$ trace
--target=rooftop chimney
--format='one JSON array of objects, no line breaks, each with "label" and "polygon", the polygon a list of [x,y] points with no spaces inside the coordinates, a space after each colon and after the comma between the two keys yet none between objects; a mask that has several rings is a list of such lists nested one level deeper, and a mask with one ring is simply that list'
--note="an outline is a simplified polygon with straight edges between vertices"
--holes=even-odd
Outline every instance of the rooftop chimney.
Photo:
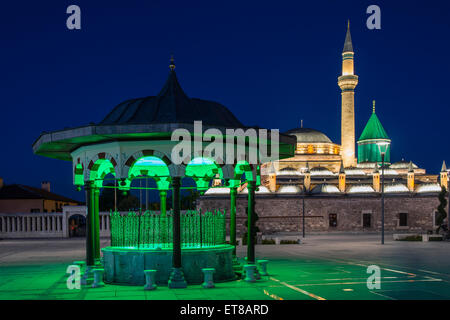
[{"label": "rooftop chimney", "polygon": [[41,183],[41,187],[42,189],[47,191],[50,192],[50,182],[46,181],[44,181]]}]

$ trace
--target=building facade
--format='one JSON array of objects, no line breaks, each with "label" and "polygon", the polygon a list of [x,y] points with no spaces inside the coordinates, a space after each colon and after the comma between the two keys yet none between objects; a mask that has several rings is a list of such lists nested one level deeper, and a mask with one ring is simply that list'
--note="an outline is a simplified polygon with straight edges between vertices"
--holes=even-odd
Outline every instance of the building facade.
[{"label": "building facade", "polygon": [[[378,116],[373,101],[372,114],[357,141],[355,130],[355,91],[358,81],[354,66],[354,50],[348,24],[342,55],[342,71],[338,79],[338,84],[341,90],[341,144],[335,143],[324,133],[317,129],[303,128],[303,120],[300,127],[289,130],[285,133],[296,137],[297,143],[294,157],[263,164],[261,168],[261,185],[257,193],[256,208],[259,218],[257,225],[263,233],[269,234],[275,232],[297,232],[303,229],[303,214],[305,218],[305,228],[307,232],[339,231],[362,232],[379,231],[381,227],[381,193],[385,194],[385,230],[394,232],[417,231],[424,232],[435,229],[435,212],[439,204],[438,195],[444,186],[448,190],[448,173],[444,161],[440,175],[431,175],[411,161],[403,160],[392,162],[390,157],[391,141]],[[229,208],[227,189],[219,187],[219,183],[215,183],[215,188],[209,189],[199,201],[200,208],[207,210],[216,207]],[[245,228],[246,213],[245,202],[238,200],[238,226]],[[240,193],[246,193],[245,187]]]},{"label": "building facade", "polygon": [[[256,201],[256,211],[258,215],[257,226],[263,234],[267,234],[287,232],[302,232],[304,213],[305,232],[379,232],[381,228],[381,200],[379,194],[373,194],[369,196],[364,194],[344,194],[331,187],[323,186],[311,194],[304,196],[299,188],[285,186],[278,192],[274,193],[263,187],[257,192]],[[391,192],[385,196],[385,231],[394,233],[411,232],[426,232],[436,229],[435,221],[436,209],[439,204],[436,194],[432,192],[423,192],[412,194],[404,191],[402,192]],[[210,210],[216,207],[222,207],[229,211],[229,199],[219,192],[227,193],[225,189],[221,190],[217,189],[214,193],[208,192],[199,200],[199,207],[203,210]],[[237,232],[241,237],[246,230],[245,221],[247,220],[245,188],[237,198]]]},{"label": "building facade", "polygon": [[3,181],[0,177],[0,213],[5,213],[9,214],[14,213],[40,213],[63,212],[63,206],[78,205],[83,204],[82,202],[65,197],[54,193],[50,191],[50,182],[43,182],[41,188],[37,188],[29,186],[18,184],[4,185]]}]

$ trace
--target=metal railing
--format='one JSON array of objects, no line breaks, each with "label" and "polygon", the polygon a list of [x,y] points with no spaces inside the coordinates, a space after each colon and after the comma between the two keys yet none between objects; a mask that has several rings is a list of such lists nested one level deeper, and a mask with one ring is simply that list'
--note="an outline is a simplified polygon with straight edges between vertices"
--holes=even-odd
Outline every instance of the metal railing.
[{"label": "metal railing", "polygon": [[[121,214],[118,212],[111,212],[110,220],[111,222],[111,245],[117,247],[156,248],[172,248],[173,242],[173,215],[170,211],[164,216],[154,212],[148,211],[141,214],[134,212],[130,212],[127,214]],[[180,213],[181,235],[181,244],[182,248],[192,248],[207,247],[224,244],[226,236],[226,224],[225,213],[218,210],[211,212],[202,213],[194,210]]]}]

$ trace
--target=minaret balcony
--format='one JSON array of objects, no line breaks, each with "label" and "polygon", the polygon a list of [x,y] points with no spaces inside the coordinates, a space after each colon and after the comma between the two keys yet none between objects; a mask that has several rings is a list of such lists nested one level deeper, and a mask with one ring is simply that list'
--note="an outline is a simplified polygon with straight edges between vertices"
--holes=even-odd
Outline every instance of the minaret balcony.
[{"label": "minaret balcony", "polygon": [[356,75],[343,75],[338,77],[338,83],[339,87],[343,90],[353,90],[356,86],[358,83],[358,76]]}]

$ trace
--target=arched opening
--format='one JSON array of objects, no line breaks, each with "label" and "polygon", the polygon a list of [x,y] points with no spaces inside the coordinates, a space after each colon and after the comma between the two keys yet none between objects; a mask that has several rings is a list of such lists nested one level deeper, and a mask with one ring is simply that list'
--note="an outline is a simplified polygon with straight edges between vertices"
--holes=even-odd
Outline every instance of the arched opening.
[{"label": "arched opening", "polygon": [[69,237],[85,237],[86,235],[86,217],[82,215],[78,214],[76,214],[69,217],[68,222],[69,233]]},{"label": "arched opening", "polygon": [[197,184],[195,180],[191,177],[184,177],[181,181],[181,193],[180,191],[181,210],[196,210],[197,200],[200,195],[200,193],[197,187]]},{"label": "arched opening", "polygon": [[186,167],[185,177],[191,177],[195,181],[198,191],[205,192],[212,184],[212,180],[217,178],[223,180],[223,172],[221,167],[215,163],[213,159],[202,157],[198,157],[191,160]]},{"label": "arched opening", "polygon": [[164,215],[168,204],[171,208],[170,202],[168,203],[167,199],[170,195],[170,173],[167,164],[161,159],[155,156],[144,156],[137,159],[130,168],[128,174],[128,179],[121,186],[125,185],[127,189],[131,189],[131,193],[138,201],[138,203],[134,200],[130,198],[129,209],[142,212],[148,210],[155,211],[157,210]]},{"label": "arched opening", "polygon": [[235,165],[234,172],[234,178],[232,182],[232,186],[238,186],[245,183],[249,181],[255,181],[256,178],[253,173],[252,168],[248,162],[246,161],[240,161]]},{"label": "arched opening", "polygon": [[93,165],[90,170],[89,176],[89,180],[94,182],[94,186],[98,188],[104,187],[103,186],[103,181],[105,177],[109,174],[113,175],[115,178],[115,174],[116,175],[114,166],[110,160],[106,159],[97,159]]}]

